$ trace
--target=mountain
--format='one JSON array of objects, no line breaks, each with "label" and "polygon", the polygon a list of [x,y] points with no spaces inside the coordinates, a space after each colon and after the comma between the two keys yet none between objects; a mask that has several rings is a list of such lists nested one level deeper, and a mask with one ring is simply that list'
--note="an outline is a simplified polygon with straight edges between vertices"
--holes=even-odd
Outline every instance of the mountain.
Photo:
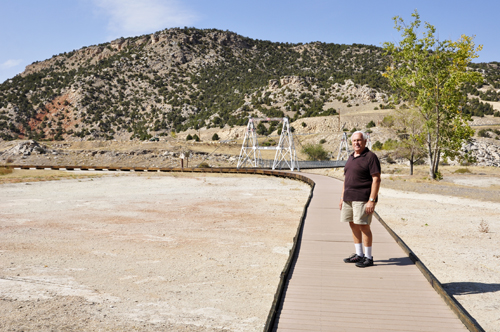
[{"label": "mountain", "polygon": [[[122,38],[106,43],[56,55],[49,59],[29,65],[24,72],[0,85],[0,137],[5,140],[20,138],[67,140],[150,138],[191,129],[245,125],[249,115],[273,117],[289,116],[293,121],[304,117],[336,115],[337,110],[332,106],[336,101],[354,107],[361,103],[375,102],[385,104],[390,90],[387,80],[381,76],[388,62],[381,48],[368,45],[343,45],[317,42],[305,44],[278,43],[247,38],[232,32],[212,29],[175,28],[137,37]],[[493,99],[500,100],[495,88],[500,84],[498,63],[475,65],[475,69],[483,72],[491,89],[483,91],[478,87],[468,87],[470,93]],[[484,104],[479,103],[467,110],[472,113]],[[492,114],[494,109],[484,109],[482,114]],[[263,133],[272,129],[262,128]]]}]

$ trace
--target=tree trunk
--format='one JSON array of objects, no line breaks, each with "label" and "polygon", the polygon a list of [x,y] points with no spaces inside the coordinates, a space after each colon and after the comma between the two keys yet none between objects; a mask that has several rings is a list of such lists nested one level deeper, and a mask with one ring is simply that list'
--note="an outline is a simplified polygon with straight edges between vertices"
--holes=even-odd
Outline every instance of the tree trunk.
[{"label": "tree trunk", "polygon": [[428,153],[429,170],[429,174],[430,178],[434,179],[435,177],[435,175],[433,169],[433,163],[434,165],[433,158],[431,142],[431,137],[430,132],[427,133],[428,139],[427,143]]},{"label": "tree trunk", "polygon": [[437,175],[439,167],[440,155],[440,149],[438,149],[435,156],[434,157],[434,173]]},{"label": "tree trunk", "polygon": [[413,175],[413,171],[414,159],[414,154],[412,150],[410,157],[410,175]]}]

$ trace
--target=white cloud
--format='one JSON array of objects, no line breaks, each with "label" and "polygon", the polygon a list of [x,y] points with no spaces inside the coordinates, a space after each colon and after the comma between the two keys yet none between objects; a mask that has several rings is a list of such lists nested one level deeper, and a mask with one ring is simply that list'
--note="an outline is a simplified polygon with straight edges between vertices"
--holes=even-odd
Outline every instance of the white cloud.
[{"label": "white cloud", "polygon": [[191,26],[197,18],[195,13],[190,12],[182,7],[177,0],[92,0],[102,11],[105,15],[109,17],[108,28],[110,33],[115,36],[129,36],[150,33],[167,28],[176,27]]},{"label": "white cloud", "polygon": [[0,69],[4,70],[7,69],[13,68],[21,64],[23,60],[21,59],[10,59],[4,62],[5,63],[0,64]]}]

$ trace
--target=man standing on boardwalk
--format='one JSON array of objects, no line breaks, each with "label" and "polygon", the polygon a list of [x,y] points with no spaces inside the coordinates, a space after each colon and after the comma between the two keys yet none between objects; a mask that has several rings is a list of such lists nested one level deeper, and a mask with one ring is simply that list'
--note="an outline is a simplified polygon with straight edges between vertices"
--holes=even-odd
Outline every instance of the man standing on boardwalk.
[{"label": "man standing on boardwalk", "polygon": [[344,170],[345,179],[342,193],[339,205],[341,212],[341,221],[348,222],[352,231],[356,252],[344,260],[345,263],[354,263],[358,267],[367,267],[373,265],[372,246],[372,235],[370,226],[377,199],[381,181],[381,167],[377,156],[366,147],[367,138],[366,134],[360,131],[355,131],[351,137],[351,140],[354,151],[349,157],[346,163]]}]

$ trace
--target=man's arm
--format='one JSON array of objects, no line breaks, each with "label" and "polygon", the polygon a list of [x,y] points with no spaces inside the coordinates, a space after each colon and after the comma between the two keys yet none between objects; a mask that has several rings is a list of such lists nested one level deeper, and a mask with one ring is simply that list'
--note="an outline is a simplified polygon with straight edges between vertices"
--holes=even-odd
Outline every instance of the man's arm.
[{"label": "man's arm", "polygon": [[374,212],[375,206],[375,201],[373,201],[377,198],[381,182],[381,177],[380,173],[376,173],[372,175],[373,182],[372,183],[370,195],[370,200],[367,202],[365,210],[367,214],[370,214]]},{"label": "man's arm", "polygon": [[342,191],[339,204],[339,209],[342,210],[343,198],[345,186],[345,180],[343,183]]}]

